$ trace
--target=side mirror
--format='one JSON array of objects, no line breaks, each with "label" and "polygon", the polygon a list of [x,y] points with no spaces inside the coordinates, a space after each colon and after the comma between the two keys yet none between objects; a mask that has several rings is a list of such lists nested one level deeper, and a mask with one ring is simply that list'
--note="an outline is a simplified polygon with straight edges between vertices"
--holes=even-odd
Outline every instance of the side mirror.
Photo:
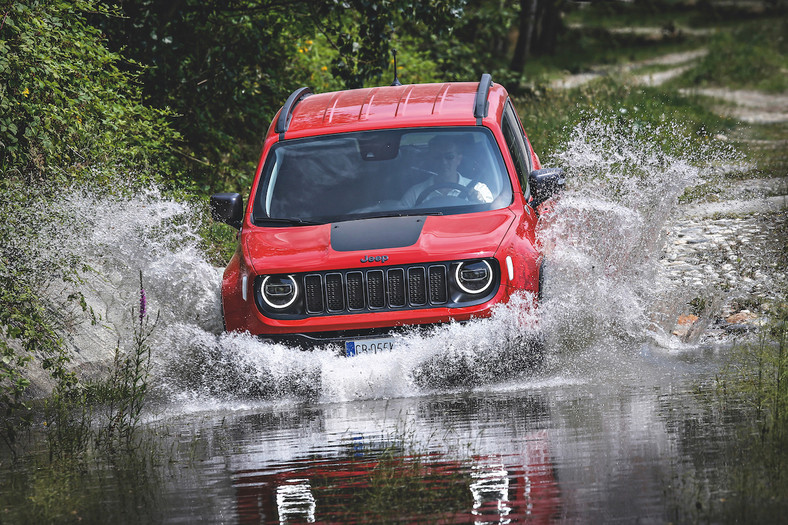
[{"label": "side mirror", "polygon": [[243,200],[240,194],[236,193],[220,193],[210,196],[210,205],[211,215],[213,219],[231,226],[239,230],[243,222],[243,215],[244,211],[243,204]]},{"label": "side mirror", "polygon": [[563,169],[559,168],[546,168],[531,172],[529,176],[529,183],[533,198],[531,206],[535,209],[544,202],[563,190],[565,183],[565,179]]}]

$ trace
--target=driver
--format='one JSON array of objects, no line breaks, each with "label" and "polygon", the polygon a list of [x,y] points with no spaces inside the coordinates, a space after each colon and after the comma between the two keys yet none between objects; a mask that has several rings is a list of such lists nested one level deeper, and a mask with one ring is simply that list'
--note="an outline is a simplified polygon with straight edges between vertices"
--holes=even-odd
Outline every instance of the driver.
[{"label": "driver", "polygon": [[435,170],[428,179],[411,187],[403,196],[401,202],[404,208],[413,208],[420,196],[429,188],[434,187],[422,201],[432,197],[441,195],[455,197],[459,196],[464,192],[456,186],[459,185],[467,188],[465,198],[471,202],[488,203],[494,201],[492,193],[486,184],[463,177],[458,171],[458,167],[462,160],[462,154],[455,141],[448,137],[439,135],[429,141],[429,155]]}]

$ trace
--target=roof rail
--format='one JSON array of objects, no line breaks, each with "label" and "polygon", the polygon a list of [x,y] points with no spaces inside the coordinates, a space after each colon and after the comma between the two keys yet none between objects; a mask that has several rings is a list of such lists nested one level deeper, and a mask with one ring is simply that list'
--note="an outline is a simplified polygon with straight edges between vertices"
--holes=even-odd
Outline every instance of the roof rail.
[{"label": "roof rail", "polygon": [[476,95],[474,110],[474,116],[477,120],[477,124],[481,124],[480,120],[488,115],[488,97],[490,88],[492,83],[492,79],[490,74],[486,73],[481,76],[481,78]]},{"label": "roof rail", "polygon": [[301,87],[293,92],[286,101],[280,112],[275,128],[275,132],[283,135],[288,129],[294,108],[301,99],[312,93],[311,87]]}]

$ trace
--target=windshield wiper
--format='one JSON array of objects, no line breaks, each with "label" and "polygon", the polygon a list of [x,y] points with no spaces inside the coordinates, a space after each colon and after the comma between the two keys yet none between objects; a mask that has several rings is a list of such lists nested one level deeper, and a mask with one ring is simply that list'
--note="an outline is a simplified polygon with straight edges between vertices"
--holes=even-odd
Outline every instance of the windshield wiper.
[{"label": "windshield wiper", "polygon": [[401,211],[381,213],[377,214],[377,213],[369,215],[370,216],[365,215],[361,218],[367,219],[372,218],[404,217],[419,216],[439,216],[443,215],[443,212],[437,211],[417,211]]},{"label": "windshield wiper", "polygon": [[255,224],[268,223],[288,225],[320,225],[325,224],[324,222],[314,221],[297,218],[290,218],[268,217],[257,217],[253,220]]}]

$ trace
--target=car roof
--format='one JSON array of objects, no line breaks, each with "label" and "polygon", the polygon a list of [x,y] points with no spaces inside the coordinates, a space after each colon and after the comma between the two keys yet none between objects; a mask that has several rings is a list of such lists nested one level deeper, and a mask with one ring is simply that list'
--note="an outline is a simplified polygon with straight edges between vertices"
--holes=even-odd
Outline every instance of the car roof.
[{"label": "car roof", "polygon": [[[323,134],[388,128],[453,125],[476,125],[478,121],[474,114],[475,101],[480,82],[455,82],[450,83],[416,84],[358,89],[319,94],[305,94],[293,107],[285,135],[286,139]],[[508,96],[504,88],[497,84],[491,84],[487,100],[489,104],[488,118],[500,117],[502,106]],[[273,124],[269,133],[275,133]]]}]

